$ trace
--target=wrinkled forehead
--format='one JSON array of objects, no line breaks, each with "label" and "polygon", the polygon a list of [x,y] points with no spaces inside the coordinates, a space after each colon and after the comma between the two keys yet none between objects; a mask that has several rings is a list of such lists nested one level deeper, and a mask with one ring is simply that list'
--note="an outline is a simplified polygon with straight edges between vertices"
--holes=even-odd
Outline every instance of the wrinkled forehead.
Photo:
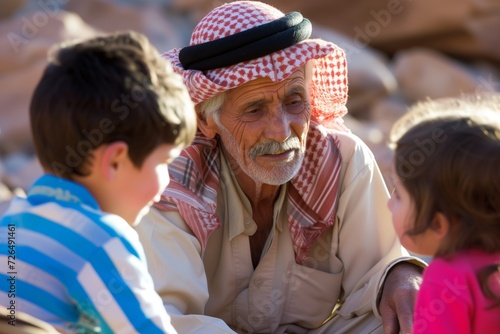
[{"label": "wrinkled forehead", "polygon": [[236,33],[250,29],[272,21],[279,18],[283,17],[284,13],[273,7],[257,1],[237,1],[226,4],[214,9],[201,20],[195,28],[191,36],[190,45],[195,45],[233,35]]}]

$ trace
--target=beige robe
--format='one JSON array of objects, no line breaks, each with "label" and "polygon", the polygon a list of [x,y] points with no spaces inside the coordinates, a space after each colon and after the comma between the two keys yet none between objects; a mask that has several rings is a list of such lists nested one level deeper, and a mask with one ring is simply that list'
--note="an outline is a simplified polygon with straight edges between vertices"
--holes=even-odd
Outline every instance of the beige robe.
[{"label": "beige robe", "polygon": [[[259,265],[253,270],[248,238],[258,228],[252,217],[250,203],[239,187],[226,161],[222,159],[217,211],[223,226],[210,235],[205,252],[201,254],[201,245],[177,212],[167,213],[152,209],[137,228],[145,248],[148,263],[156,288],[172,318],[172,323],[179,333],[232,333],[227,324],[237,333],[357,333],[382,332],[377,305],[377,298],[387,270],[397,262],[407,260],[418,262],[401,247],[392,225],[387,203],[389,195],[371,152],[358,138],[351,134],[339,133],[342,162],[342,179],[336,225],[326,232],[313,244],[310,261],[304,265],[296,265],[287,221],[285,196],[287,187],[283,186],[273,208],[274,228],[268,239]],[[322,326],[323,321],[328,318],[338,299],[343,303],[337,316]]]}]

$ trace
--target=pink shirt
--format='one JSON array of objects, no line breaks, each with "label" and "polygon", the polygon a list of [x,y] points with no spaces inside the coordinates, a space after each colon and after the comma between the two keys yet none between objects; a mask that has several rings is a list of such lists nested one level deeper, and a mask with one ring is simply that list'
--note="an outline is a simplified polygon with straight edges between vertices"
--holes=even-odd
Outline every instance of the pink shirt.
[{"label": "pink shirt", "polygon": [[[500,253],[490,254],[476,250],[469,250],[460,253],[448,260],[440,258],[434,259],[424,271],[423,282],[417,298],[414,316],[414,333],[437,333],[442,334],[451,333],[455,334],[464,333],[500,333],[500,307],[487,308],[493,304],[483,293],[476,277],[476,272],[487,265],[500,264]],[[500,272],[496,272],[489,280],[491,289],[497,293],[500,293]]]}]

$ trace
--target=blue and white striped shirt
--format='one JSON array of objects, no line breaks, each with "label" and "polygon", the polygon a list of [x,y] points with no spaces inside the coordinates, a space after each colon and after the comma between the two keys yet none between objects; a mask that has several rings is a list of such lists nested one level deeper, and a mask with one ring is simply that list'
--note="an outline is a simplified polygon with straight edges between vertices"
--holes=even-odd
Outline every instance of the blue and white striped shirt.
[{"label": "blue and white striped shirt", "polygon": [[94,198],[82,185],[50,175],[43,175],[28,191],[27,198],[15,197],[0,222],[0,304],[12,312],[24,312],[49,323],[64,332],[93,333],[175,333],[161,300],[154,290],[152,278],[148,272],[143,249],[136,232],[123,218],[102,212]]}]

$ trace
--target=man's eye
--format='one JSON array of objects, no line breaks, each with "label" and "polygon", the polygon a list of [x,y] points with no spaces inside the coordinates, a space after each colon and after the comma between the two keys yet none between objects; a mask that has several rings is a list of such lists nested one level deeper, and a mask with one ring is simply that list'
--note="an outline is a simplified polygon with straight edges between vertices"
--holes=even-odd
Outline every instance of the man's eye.
[{"label": "man's eye", "polygon": [[240,120],[246,122],[251,122],[260,120],[264,116],[265,109],[260,107],[254,108],[256,107],[252,108],[249,108],[244,110],[240,117]]},{"label": "man's eye", "polygon": [[288,112],[294,113],[298,113],[302,112],[305,108],[305,104],[303,99],[299,98],[294,98],[287,101],[286,101],[285,105],[287,109]]},{"label": "man's eye", "polygon": [[244,115],[247,116],[253,116],[260,115],[264,112],[264,108],[260,107],[252,107],[254,108],[249,108],[244,111]]},{"label": "man's eye", "polygon": [[288,103],[285,104],[290,105],[295,105],[299,104],[303,102],[302,99],[298,98],[293,98],[295,99],[292,99],[286,102]]}]

